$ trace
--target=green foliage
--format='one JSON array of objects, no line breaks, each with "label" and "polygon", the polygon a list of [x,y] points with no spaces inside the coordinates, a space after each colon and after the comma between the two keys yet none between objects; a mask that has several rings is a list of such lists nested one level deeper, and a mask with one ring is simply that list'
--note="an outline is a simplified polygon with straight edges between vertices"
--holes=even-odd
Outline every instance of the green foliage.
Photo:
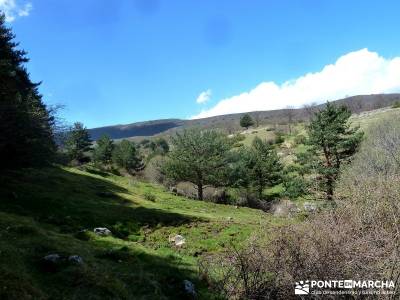
[{"label": "green foliage", "polygon": [[279,131],[275,133],[275,138],[274,143],[277,144],[282,144],[285,140],[284,135],[285,137],[284,133],[283,133]]},{"label": "green foliage", "polygon": [[244,148],[239,151],[237,155],[236,163],[231,174],[231,179],[234,183],[234,185],[248,189],[251,188],[257,192],[259,199],[263,199],[263,192],[266,187],[270,187],[276,184],[281,180],[282,172],[282,166],[276,152],[271,144],[256,137],[253,141],[251,148]]},{"label": "green foliage", "polygon": [[114,145],[113,140],[111,140],[109,136],[105,135],[103,135],[96,143],[96,145],[93,152],[93,160],[100,163],[105,164],[110,164],[112,159],[112,153],[114,149]]},{"label": "green foliage", "polygon": [[332,199],[334,184],[339,174],[340,168],[343,164],[348,162],[353,154],[357,151],[359,145],[362,139],[363,133],[356,128],[352,128],[348,121],[352,113],[344,106],[337,107],[328,102],[325,109],[315,114],[308,128],[309,143],[312,147],[309,150],[314,156],[317,173],[320,175],[322,188],[326,193],[328,199]]},{"label": "green foliage", "polygon": [[226,136],[215,131],[206,130],[202,131],[198,129],[186,130],[182,133],[178,133],[172,139],[172,143],[173,147],[164,166],[164,171],[169,178],[179,181],[187,181],[191,182],[197,186],[199,199],[203,200],[203,189],[205,185],[212,185],[216,186],[221,185],[226,177],[228,167],[227,163],[229,158],[228,154],[231,148],[230,144]]},{"label": "green foliage", "polygon": [[26,57],[26,52],[18,49],[18,43],[14,41],[15,36],[10,29],[5,26],[5,16],[0,12],[0,126],[0,169],[5,168],[40,166],[49,163],[52,159],[56,149],[53,137],[53,131],[55,124],[53,112],[46,107],[38,90],[39,84],[32,82],[24,65],[30,60]]},{"label": "green foliage", "polygon": [[249,127],[254,125],[254,121],[253,120],[249,114],[245,114],[245,116],[244,114],[242,118],[241,116],[240,122],[240,126],[245,128],[248,129]]},{"label": "green foliage", "polygon": [[169,151],[169,145],[167,141],[163,138],[159,138],[152,142],[151,146],[152,150],[158,154],[164,155],[168,153]]},{"label": "green foliage", "polygon": [[142,168],[143,164],[134,143],[127,140],[123,140],[116,145],[113,152],[112,157],[113,162],[119,167],[123,168],[129,172],[133,172]]},{"label": "green foliage", "polygon": [[67,153],[72,160],[75,160],[81,163],[88,160],[86,153],[90,151],[92,145],[89,133],[82,123],[76,122],[73,126],[68,133],[66,142],[65,146]]},{"label": "green foliage", "polygon": [[305,179],[301,177],[295,176],[289,176],[287,177],[286,177],[283,183],[283,186],[284,190],[282,194],[282,196],[287,197],[291,199],[295,199],[308,193],[308,185]]},{"label": "green foliage", "polygon": [[294,141],[297,145],[301,144],[305,144],[307,140],[306,136],[305,136],[301,134],[297,135],[296,135],[294,139]]},{"label": "green foliage", "polygon": [[156,198],[155,195],[148,191],[147,190],[144,194],[144,198],[149,201],[154,202],[155,202]]}]

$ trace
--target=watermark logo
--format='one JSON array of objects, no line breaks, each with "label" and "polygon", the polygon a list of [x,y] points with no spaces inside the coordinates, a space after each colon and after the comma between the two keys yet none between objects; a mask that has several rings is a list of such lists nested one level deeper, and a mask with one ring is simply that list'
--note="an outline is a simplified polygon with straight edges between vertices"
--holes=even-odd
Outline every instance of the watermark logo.
[{"label": "watermark logo", "polygon": [[298,295],[305,295],[309,294],[310,288],[310,287],[308,279],[307,281],[302,281],[296,282],[295,287],[295,294]]},{"label": "watermark logo", "polygon": [[370,295],[395,294],[395,286],[393,281],[389,280],[384,281],[378,280],[307,280],[305,281],[301,281],[295,282],[295,295],[307,295],[311,294],[316,295]]}]

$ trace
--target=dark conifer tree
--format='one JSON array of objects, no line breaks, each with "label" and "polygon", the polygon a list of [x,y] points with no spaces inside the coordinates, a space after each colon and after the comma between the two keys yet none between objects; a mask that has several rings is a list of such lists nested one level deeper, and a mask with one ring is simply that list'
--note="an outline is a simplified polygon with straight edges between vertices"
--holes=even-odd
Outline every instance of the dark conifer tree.
[{"label": "dark conifer tree", "polygon": [[89,157],[87,155],[88,152],[92,150],[92,142],[90,138],[90,135],[87,129],[82,123],[76,122],[67,135],[66,144],[65,146],[67,153],[71,159],[76,161],[80,163],[84,163],[90,161]]},{"label": "dark conifer tree", "polygon": [[28,61],[25,51],[18,49],[19,44],[14,41],[15,36],[5,23],[5,16],[0,13],[0,168],[37,166],[41,166],[49,162],[55,151],[55,146],[53,132],[54,118],[44,104],[38,89],[39,84],[31,81],[25,65]]},{"label": "dark conifer tree", "polygon": [[312,164],[319,175],[320,182],[329,200],[333,200],[334,185],[339,175],[339,172],[342,165],[349,162],[353,154],[357,151],[363,136],[358,127],[352,127],[349,121],[351,114],[350,110],[345,106],[336,106],[328,102],[325,108],[314,115],[308,127],[309,138],[308,143],[312,146],[309,150],[314,158]]}]

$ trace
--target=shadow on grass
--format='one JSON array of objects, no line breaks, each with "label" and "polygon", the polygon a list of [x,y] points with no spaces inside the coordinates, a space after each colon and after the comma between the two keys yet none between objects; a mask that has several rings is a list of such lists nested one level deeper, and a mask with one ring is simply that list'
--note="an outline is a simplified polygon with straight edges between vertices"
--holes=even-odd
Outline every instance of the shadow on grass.
[{"label": "shadow on grass", "polygon": [[110,269],[117,264],[119,274],[118,278],[126,284],[130,295],[141,295],[150,299],[189,299],[185,293],[183,283],[184,280],[189,280],[195,283],[197,287],[203,286],[198,280],[198,274],[185,262],[181,259],[179,255],[167,255],[159,256],[142,251],[136,248],[121,247],[119,244],[115,244],[108,239],[103,241],[89,242],[92,246],[97,247],[96,258],[102,261],[101,264],[108,267]]},{"label": "shadow on grass", "polygon": [[60,168],[49,168],[40,170],[28,169],[0,176],[0,210],[22,215],[30,216],[39,221],[53,224],[58,226],[62,232],[75,232],[81,229],[91,229],[95,227],[110,227],[115,230],[120,238],[136,233],[143,226],[151,227],[160,226],[175,226],[190,223],[199,219],[156,209],[152,209],[134,205],[133,203],[118,194],[125,194],[130,197],[128,190],[105,179],[101,179],[81,174],[70,172]]}]

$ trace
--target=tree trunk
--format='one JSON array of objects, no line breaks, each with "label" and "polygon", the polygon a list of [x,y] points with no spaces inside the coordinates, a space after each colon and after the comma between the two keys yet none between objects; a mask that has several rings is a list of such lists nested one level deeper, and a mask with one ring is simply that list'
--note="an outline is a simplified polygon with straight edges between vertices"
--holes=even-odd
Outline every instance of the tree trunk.
[{"label": "tree trunk", "polygon": [[197,187],[198,191],[198,198],[199,200],[203,200],[203,185],[202,183],[198,183],[197,185],[198,189]]},{"label": "tree trunk", "polygon": [[332,201],[333,199],[333,185],[334,181],[331,177],[330,174],[327,179],[327,200]]}]

